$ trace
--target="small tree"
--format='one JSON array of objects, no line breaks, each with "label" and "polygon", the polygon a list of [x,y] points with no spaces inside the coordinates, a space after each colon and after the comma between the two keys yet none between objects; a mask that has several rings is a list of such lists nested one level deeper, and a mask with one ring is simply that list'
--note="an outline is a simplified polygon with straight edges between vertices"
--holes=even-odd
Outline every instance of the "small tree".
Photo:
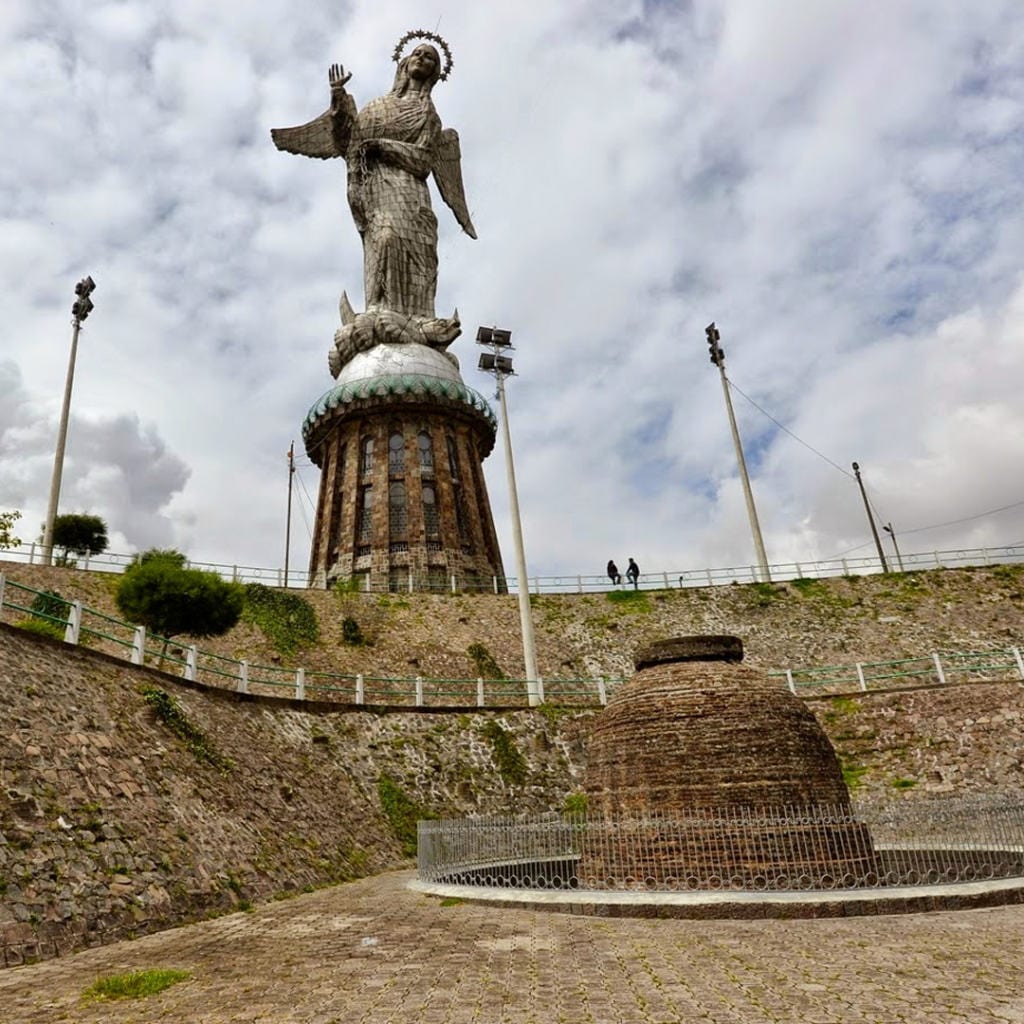
[{"label": "small tree", "polygon": [[182,569],[186,567],[187,559],[186,555],[174,549],[164,549],[152,548],[139,554],[136,559],[136,564],[141,565],[156,560],[168,562]]},{"label": "small tree", "polygon": [[12,511],[10,512],[0,512],[0,550],[18,546],[22,543],[19,538],[13,535],[12,531],[14,524],[21,516],[21,511]]},{"label": "small tree", "polygon": [[103,519],[98,516],[83,513],[58,515],[55,519],[52,542],[54,547],[62,548],[61,564],[67,564],[69,552],[81,556],[95,555],[104,552],[108,545],[107,528]]},{"label": "small tree", "polygon": [[244,605],[244,589],[240,584],[226,582],[215,573],[183,567],[184,556],[177,552],[147,552],[133,565],[128,568],[119,584],[115,597],[118,608],[130,621],[140,624],[164,639],[164,652],[170,638],[183,634],[199,638],[222,635],[237,623]]}]

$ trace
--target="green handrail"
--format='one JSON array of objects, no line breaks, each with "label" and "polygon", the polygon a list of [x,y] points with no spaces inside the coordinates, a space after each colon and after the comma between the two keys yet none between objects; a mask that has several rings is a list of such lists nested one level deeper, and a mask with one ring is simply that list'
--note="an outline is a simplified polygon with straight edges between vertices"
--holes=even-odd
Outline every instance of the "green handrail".
[{"label": "green handrail", "polygon": [[[935,659],[941,660],[944,674],[976,674],[984,672],[1006,672],[1024,676],[1024,666],[1017,648],[976,652],[940,651],[931,656],[859,663],[859,673],[848,666],[811,666],[787,670],[771,670],[766,674],[773,679],[784,679],[802,689],[852,684],[857,686],[902,679],[915,679],[939,674]],[[306,690],[349,694],[362,683],[364,701],[373,696],[408,699],[415,698],[416,688],[421,686],[424,701],[428,698],[477,696],[480,677],[460,679],[407,676],[389,676],[311,671],[305,677]],[[248,663],[247,685],[293,690],[296,686],[296,669]],[[241,681],[241,660],[196,649],[196,676],[209,675]],[[545,696],[597,699],[595,679],[544,679]],[[485,696],[500,697],[507,702],[525,703],[527,679],[482,679]],[[143,656],[181,667],[189,666],[188,660],[162,650],[174,640],[147,632]],[[8,600],[5,593],[0,615],[8,609],[63,626],[67,621]],[[102,621],[135,632],[136,626],[81,604],[82,617],[93,616]],[[81,623],[80,632],[125,647],[133,647],[133,642],[90,627]],[[5,578],[4,587],[36,596],[45,592]],[[623,679],[614,677],[604,677],[604,686],[612,691]],[[227,671],[212,664],[200,664],[200,660],[234,666],[236,671]],[[348,685],[336,687],[325,681],[337,681]],[[923,667],[913,669],[905,667],[917,664]]]}]

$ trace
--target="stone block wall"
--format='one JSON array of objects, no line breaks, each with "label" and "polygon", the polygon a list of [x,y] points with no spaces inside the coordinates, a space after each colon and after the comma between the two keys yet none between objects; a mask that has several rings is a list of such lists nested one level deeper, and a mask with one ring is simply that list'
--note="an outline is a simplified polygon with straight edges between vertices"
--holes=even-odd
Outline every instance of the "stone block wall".
[{"label": "stone block wall", "polygon": [[[552,726],[544,716],[388,714],[316,708],[194,689],[166,675],[0,625],[0,964],[11,965],[158,929],[213,914],[246,908],[248,903],[372,873],[405,863],[402,839],[382,804],[380,782],[385,775],[416,816],[548,809],[574,788],[581,755],[577,717],[571,715]],[[170,730],[143,695],[157,688],[172,697],[200,738],[190,746]],[[497,757],[486,726],[494,720],[509,732],[524,769],[512,774]]]}]

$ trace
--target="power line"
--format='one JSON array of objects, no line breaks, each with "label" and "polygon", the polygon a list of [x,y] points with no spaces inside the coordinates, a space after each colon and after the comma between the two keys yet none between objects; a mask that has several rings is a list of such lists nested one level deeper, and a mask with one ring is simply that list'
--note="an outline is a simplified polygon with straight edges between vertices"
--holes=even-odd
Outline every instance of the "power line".
[{"label": "power line", "polygon": [[299,483],[307,502],[312,510],[315,510],[315,504],[311,498],[302,477],[302,474],[297,472],[297,476]]},{"label": "power line", "polygon": [[959,519],[929,526],[900,531],[902,535],[932,530],[976,520],[981,518],[1024,505],[1024,499],[1004,506]]},{"label": "power line", "polygon": [[[310,497],[301,473],[296,470],[296,477],[299,483],[301,489],[311,509],[316,509]],[[299,508],[310,539],[312,539],[312,530],[305,506],[300,503]]]},{"label": "power line", "polygon": [[[737,386],[732,380],[727,378],[729,386],[744,398],[751,405],[760,412],[781,430],[851,480],[856,478],[841,466],[806,442],[764,409]],[[873,502],[864,489],[864,497],[871,510],[879,520],[884,519],[878,511]],[[843,554],[849,553],[867,545],[860,545]],[[879,549],[880,559],[884,562],[884,557]]]},{"label": "power line", "polygon": [[727,378],[729,386],[739,394],[749,403],[789,436],[818,456],[852,480],[852,475],[835,462],[798,436],[759,405],[737,386],[731,379]]},{"label": "power line", "polygon": [[[810,451],[851,479],[853,475],[798,436],[764,409],[734,383],[731,379],[727,378],[729,386],[780,429]],[[1024,499],[1007,505],[958,519],[928,526],[901,530],[901,536],[938,529],[973,521],[1011,509],[1024,506]],[[885,519],[878,511],[869,495],[869,502],[873,511],[880,520]],[[850,553],[868,545],[862,544],[835,557]]]},{"label": "power line", "polygon": [[836,561],[841,559],[847,555],[867,547],[873,546],[873,541],[868,541],[851,548],[843,551],[824,561]]},{"label": "power line", "polygon": [[[900,536],[942,528],[976,520],[1024,505],[1024,499],[1001,507],[958,519],[925,527],[921,527],[898,531]],[[832,556],[832,560],[836,560],[861,549],[870,546],[871,542],[866,542]],[[1015,544],[1005,545],[1009,547],[1024,546],[1024,541]]]}]

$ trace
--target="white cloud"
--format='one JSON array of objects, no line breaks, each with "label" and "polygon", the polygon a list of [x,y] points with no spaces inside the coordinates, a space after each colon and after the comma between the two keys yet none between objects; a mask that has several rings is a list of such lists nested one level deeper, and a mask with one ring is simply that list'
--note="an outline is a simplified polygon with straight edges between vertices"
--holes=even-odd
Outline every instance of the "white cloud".
[{"label": "white cloud", "polygon": [[[60,493],[59,512],[89,512],[102,515],[107,523],[112,544],[133,550],[170,545],[176,536],[175,525],[166,514],[166,506],[189,479],[189,469],[180,458],[168,451],[154,424],[142,424],[134,413],[70,417]],[[22,509],[26,523],[45,520],[58,426],[56,415],[25,389],[15,363],[7,361],[0,364],[0,458],[6,470],[0,483],[0,506]],[[21,530],[28,541],[28,527]]]},{"label": "white cloud", "polygon": [[[458,306],[468,334],[455,345],[468,384],[487,394],[489,381],[474,372],[473,326],[493,322],[514,330],[520,374],[508,387],[530,572],[600,572],[608,557],[635,556],[646,571],[751,562],[752,546],[717,374],[707,361],[702,328],[716,319],[736,385],[845,471],[857,458],[880,511],[902,531],[965,518],[946,529],[905,534],[905,548],[1024,541],[1024,509],[968,518],[1019,501],[1021,333],[1023,18],[1011,0],[969,7],[948,0],[861,4],[698,2],[447,3],[429,18],[412,0],[389,4],[137,2],[98,3],[84,20],[73,3],[12,0],[0,15],[0,127],[13,144],[0,172],[0,265],[6,304],[0,355],[0,506],[44,509],[74,282],[88,272],[97,280],[96,308],[83,333],[74,401],[69,500],[93,503],[123,544],[180,543],[198,560],[277,565],[283,556],[287,448],[309,407],[331,382],[325,366],[342,290],[361,303],[361,250],[345,204],[344,166],[275,152],[268,129],[304,122],[327,106],[326,65],[342,60],[361,103],[390,86],[390,49],[408,27],[436,28],[453,44],[455,73],[434,95],[443,120],[461,132],[467,193],[480,241],[466,239],[441,203],[439,310]],[[871,543],[854,481],[803,448],[734,394],[770,559],[822,558]],[[512,560],[501,446],[484,465],[508,568]],[[296,510],[292,564],[303,563],[303,518]],[[300,464],[302,479],[315,500],[316,470]]]}]

